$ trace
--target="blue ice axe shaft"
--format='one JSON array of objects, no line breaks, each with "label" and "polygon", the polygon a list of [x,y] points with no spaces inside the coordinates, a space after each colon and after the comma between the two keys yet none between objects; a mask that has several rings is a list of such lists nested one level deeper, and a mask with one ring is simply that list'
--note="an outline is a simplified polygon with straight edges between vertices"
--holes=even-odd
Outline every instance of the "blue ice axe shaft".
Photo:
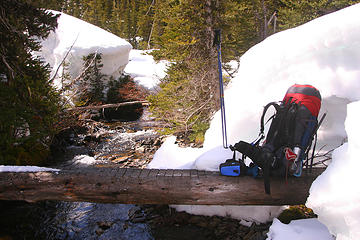
[{"label": "blue ice axe shaft", "polygon": [[215,30],[214,45],[216,45],[217,49],[218,66],[219,78],[220,104],[221,114],[222,132],[223,142],[223,146],[226,150],[228,148],[227,137],[226,121],[225,110],[224,94],[223,81],[222,71],[221,58],[221,30],[217,29],[219,30]]}]

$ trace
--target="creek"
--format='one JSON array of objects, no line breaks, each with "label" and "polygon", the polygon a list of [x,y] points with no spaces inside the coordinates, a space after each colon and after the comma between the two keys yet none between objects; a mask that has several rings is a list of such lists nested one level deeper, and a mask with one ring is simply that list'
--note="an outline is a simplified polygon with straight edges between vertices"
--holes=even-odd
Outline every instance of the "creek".
[{"label": "creek", "polygon": [[[132,210],[136,206],[128,204],[104,204],[81,202],[46,201],[35,203],[31,203],[8,201],[0,201],[0,239],[124,239],[141,240],[154,239],[148,225],[142,222],[135,223],[130,219]],[[145,113],[139,120],[128,122],[110,122],[104,123],[92,121],[86,124],[87,128],[86,132],[70,129],[61,139],[62,149],[54,154],[54,160],[57,164],[50,166],[57,168],[85,168],[90,165],[98,167],[135,167],[144,168],[151,159],[156,147],[161,145],[160,137],[153,129],[157,124]]]}]

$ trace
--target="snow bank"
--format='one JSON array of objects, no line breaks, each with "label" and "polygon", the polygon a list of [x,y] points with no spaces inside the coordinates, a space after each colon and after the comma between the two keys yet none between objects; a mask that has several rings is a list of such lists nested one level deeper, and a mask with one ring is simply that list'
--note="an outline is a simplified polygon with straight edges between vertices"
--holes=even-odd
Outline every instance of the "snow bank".
[{"label": "snow bank", "polygon": [[255,207],[251,206],[235,206],[225,205],[227,206],[213,205],[204,206],[198,205],[177,205],[171,207],[175,207],[179,211],[185,211],[194,214],[198,215],[211,216],[215,215],[225,217],[231,217],[235,219],[239,219],[241,224],[247,226],[251,226],[252,222],[259,223],[263,223],[271,221],[281,213],[285,207],[269,206],[259,206]]},{"label": "snow bank", "polygon": [[34,166],[8,166],[0,165],[0,172],[30,172],[47,171],[61,171],[58,169],[50,168]]},{"label": "snow bank", "polygon": [[[231,81],[225,91],[225,99],[228,135],[229,143],[234,144],[240,140],[251,141],[255,139],[259,131],[259,121],[264,105],[271,101],[282,100],[287,89],[295,83],[302,84],[311,84],[320,90],[323,100],[320,116],[326,111],[328,115],[319,131],[318,147],[326,146],[326,150],[336,148],[344,142],[349,134],[348,144],[340,148],[334,155],[334,162],[324,174],[313,185],[308,203],[319,214],[319,220],[326,224],[334,235],[341,239],[359,239],[360,218],[358,190],[356,188],[357,178],[352,178],[352,175],[358,175],[359,164],[355,161],[360,146],[358,137],[359,130],[355,123],[355,116],[359,110],[358,105],[351,104],[349,109],[346,108],[349,103],[360,99],[360,26],[360,3],[331,14],[321,17],[301,26],[275,34],[253,47],[242,56],[238,73]],[[206,132],[203,153],[198,157],[199,152],[192,156],[193,166],[198,169],[218,171],[218,163],[224,161],[230,154],[218,149],[222,142],[220,111],[215,114],[211,124],[210,129]],[[153,159],[152,166],[156,166],[166,158],[163,168],[167,164],[180,158],[184,150],[178,151],[174,144],[167,144]],[[236,217],[236,212],[241,212],[243,208],[239,207],[231,212],[224,208],[222,212],[230,212],[230,216]],[[261,210],[264,216],[268,213],[262,209],[254,207],[252,213],[255,217]],[[346,132],[344,122],[349,113]],[[202,210],[211,213],[212,209]],[[187,165],[192,166],[189,158]],[[187,211],[191,212],[192,207],[188,207]],[[220,214],[214,208],[213,213]],[[266,219],[259,217],[259,221]]]},{"label": "snow bank", "polygon": [[333,238],[329,233],[325,225],[324,225],[316,219],[308,219],[296,220],[292,221],[288,224],[281,223],[278,219],[274,219],[273,223],[269,230],[267,240],[326,240],[332,240]]},{"label": "snow bank", "polygon": [[137,83],[142,86],[148,89],[152,89],[159,85],[159,79],[165,77],[165,70],[167,66],[168,62],[164,61],[155,62],[152,56],[147,54],[151,51],[131,50],[129,57],[129,62],[125,68],[124,72],[132,76]]},{"label": "snow bank", "polygon": [[338,240],[360,239],[360,190],[357,185],[360,181],[360,163],[359,159],[360,153],[360,128],[359,123],[360,101],[348,105],[348,111],[345,125],[348,136],[348,143],[337,149],[333,154],[333,159],[331,164],[324,173],[315,180],[310,190],[310,195],[307,201],[307,206],[313,209],[315,213],[319,215],[319,220],[327,226],[332,234],[336,235]]},{"label": "snow bank", "polygon": [[175,135],[166,139],[162,146],[158,149],[153,158],[159,159],[156,161],[152,161],[148,164],[148,168],[165,169],[193,169],[193,158],[197,156],[202,153],[202,149],[190,148],[182,148],[175,144],[176,139]]},{"label": "snow bank", "polygon": [[[66,59],[66,63],[69,63],[68,70],[72,78],[76,78],[80,73],[83,66],[83,57],[96,52],[102,54],[102,61],[103,65],[102,72],[104,74],[114,76],[116,79],[124,69],[129,60],[129,53],[132,48],[131,44],[113,34],[93,25],[81,20],[63,13],[52,11],[55,14],[62,14],[58,19],[58,27],[55,32],[51,32],[48,38],[42,41],[42,48],[40,53],[38,53],[52,68],[51,76],[53,76],[69,50],[70,52]],[[59,79],[56,79],[54,83],[56,87],[61,87],[61,83]],[[62,72],[62,67],[60,67],[57,77],[61,76]]]}]

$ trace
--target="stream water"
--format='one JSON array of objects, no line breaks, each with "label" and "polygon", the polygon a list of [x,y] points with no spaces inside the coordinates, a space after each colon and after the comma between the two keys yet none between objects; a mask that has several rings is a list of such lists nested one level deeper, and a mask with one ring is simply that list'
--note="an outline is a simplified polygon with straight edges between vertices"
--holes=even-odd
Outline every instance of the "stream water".
[{"label": "stream water", "polygon": [[[46,201],[32,204],[23,202],[0,201],[0,239],[106,239],[143,240],[154,239],[148,225],[144,223],[133,223],[129,218],[129,212],[135,205],[119,204],[103,204],[79,202]],[[140,120],[132,122],[97,124],[92,123],[91,134],[82,134],[70,133],[66,141],[72,145],[67,145],[62,154],[57,154],[56,159],[57,165],[51,167],[64,168],[80,168],[95,165],[99,167],[113,166],[118,167],[145,167],[149,159],[142,155],[156,144],[156,140],[159,136],[155,131],[151,130],[155,124],[144,115]]]}]

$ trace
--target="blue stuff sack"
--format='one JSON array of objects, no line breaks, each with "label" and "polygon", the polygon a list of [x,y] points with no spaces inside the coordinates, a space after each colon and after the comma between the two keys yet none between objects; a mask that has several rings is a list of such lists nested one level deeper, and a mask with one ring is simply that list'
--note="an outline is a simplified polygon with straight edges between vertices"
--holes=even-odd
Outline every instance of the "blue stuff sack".
[{"label": "blue stuff sack", "polygon": [[240,162],[233,159],[229,159],[224,162],[225,163],[220,164],[219,168],[220,170],[221,175],[228,176],[240,176],[241,172],[241,166]]}]

